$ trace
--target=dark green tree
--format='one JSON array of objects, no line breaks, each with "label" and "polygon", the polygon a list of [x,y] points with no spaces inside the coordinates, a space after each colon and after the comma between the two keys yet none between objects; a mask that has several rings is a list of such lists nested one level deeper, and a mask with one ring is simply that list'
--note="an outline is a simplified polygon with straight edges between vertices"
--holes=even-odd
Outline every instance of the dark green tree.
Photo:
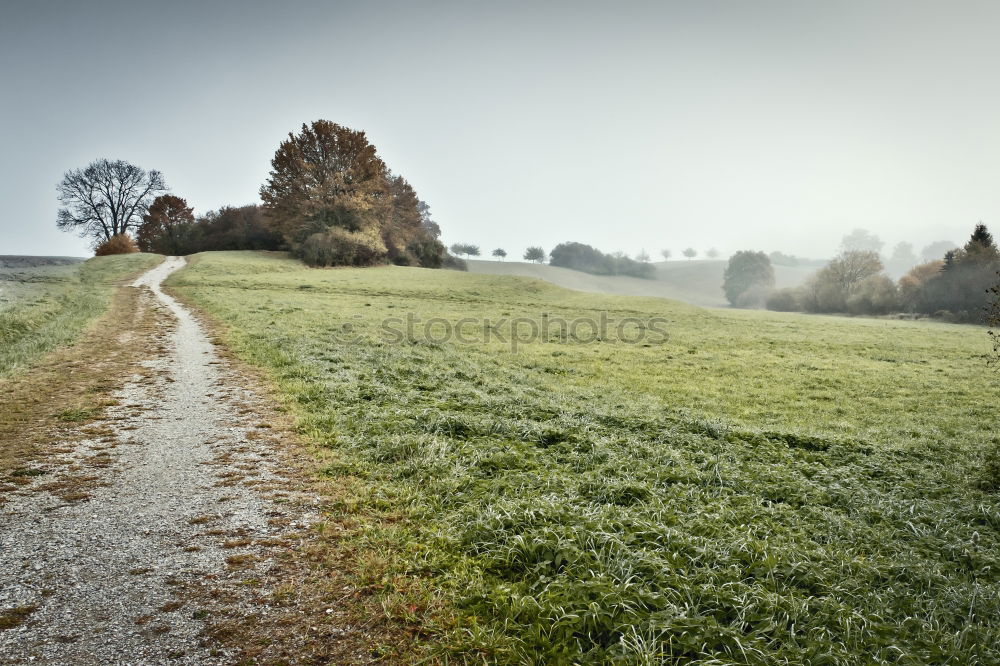
[{"label": "dark green tree", "polygon": [[461,243],[454,243],[449,248],[453,254],[459,255],[463,255],[467,257],[476,256],[480,256],[480,249],[477,245]]},{"label": "dark green tree", "polygon": [[996,275],[1000,267],[1000,253],[988,229],[981,223],[976,225],[967,243],[961,248],[949,251],[945,254],[943,266],[939,274],[923,282],[917,295],[917,308],[923,313],[946,313],[958,321],[983,322],[987,320],[990,301],[990,290],[996,283]]},{"label": "dark green tree", "polygon": [[727,298],[732,305],[738,307],[758,307],[763,305],[774,285],[774,272],[769,258],[765,253],[752,251],[741,251],[734,254],[728,262],[724,272],[723,289]]},{"label": "dark green tree", "polygon": [[532,261],[538,263],[545,262],[546,254],[543,248],[536,246],[532,246],[527,248],[523,256],[526,261]]}]

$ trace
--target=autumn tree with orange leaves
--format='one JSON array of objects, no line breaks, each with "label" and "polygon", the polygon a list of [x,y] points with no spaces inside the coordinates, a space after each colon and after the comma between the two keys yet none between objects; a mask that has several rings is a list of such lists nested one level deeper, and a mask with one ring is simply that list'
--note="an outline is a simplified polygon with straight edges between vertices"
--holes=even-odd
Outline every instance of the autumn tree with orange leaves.
[{"label": "autumn tree with orange leaves", "polygon": [[174,195],[161,195],[155,199],[144,216],[136,235],[136,241],[140,251],[174,255],[179,255],[187,252],[187,237],[191,234],[194,221],[193,208],[188,205],[185,199]]},{"label": "autumn tree with orange leaves", "polygon": [[440,265],[444,250],[423,212],[426,208],[406,180],[390,173],[363,131],[353,130],[324,119],[303,125],[299,134],[290,134],[275,153],[269,178],[260,192],[266,214],[273,228],[282,234],[295,254],[311,265],[368,265],[390,261],[401,264]]}]

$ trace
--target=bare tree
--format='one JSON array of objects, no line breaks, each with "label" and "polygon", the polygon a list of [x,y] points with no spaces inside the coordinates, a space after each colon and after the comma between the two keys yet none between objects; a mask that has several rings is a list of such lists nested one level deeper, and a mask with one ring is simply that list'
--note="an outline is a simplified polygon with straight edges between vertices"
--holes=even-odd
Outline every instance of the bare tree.
[{"label": "bare tree", "polygon": [[160,171],[148,171],[124,161],[101,159],[92,163],[84,169],[77,169],[67,172],[57,187],[59,200],[63,207],[58,211],[57,225],[60,230],[78,232],[81,237],[90,238],[95,245],[108,240],[115,235],[128,233],[133,227],[137,227],[155,197],[168,189]]},{"label": "bare tree", "polygon": [[664,260],[668,262],[672,255],[672,254],[671,250],[667,249],[663,249],[660,253]]},{"label": "bare tree", "polygon": [[838,286],[845,297],[850,296],[858,285],[867,278],[876,275],[883,270],[883,265],[877,253],[873,251],[846,251],[834,258],[820,273],[826,277],[828,281]]}]

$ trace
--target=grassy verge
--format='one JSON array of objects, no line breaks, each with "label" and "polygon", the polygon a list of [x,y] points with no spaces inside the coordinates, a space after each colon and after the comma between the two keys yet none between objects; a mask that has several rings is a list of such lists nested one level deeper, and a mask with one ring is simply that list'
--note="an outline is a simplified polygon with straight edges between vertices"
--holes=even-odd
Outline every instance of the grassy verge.
[{"label": "grassy verge", "polygon": [[42,475],[44,482],[37,489],[56,494],[67,502],[84,499],[96,478],[87,463],[69,463],[57,454],[73,452],[80,439],[98,440],[100,444],[91,446],[95,455],[81,458],[101,462],[101,448],[116,440],[107,423],[98,423],[106,407],[115,403],[114,392],[135,376],[149,373],[137,363],[156,354],[162,344],[157,338],[157,315],[149,299],[136,289],[119,289],[111,295],[106,312],[84,328],[72,344],[51,351],[32,363],[28,372],[15,372],[0,378],[0,504],[4,501],[6,492],[23,486]]},{"label": "grassy verge", "polygon": [[157,255],[134,254],[95,258],[75,266],[59,267],[46,275],[35,274],[34,289],[23,289],[18,299],[0,311],[0,377],[28,368],[45,353],[74,341],[85,327],[106,311],[115,286],[126,278],[151,268],[163,258]]},{"label": "grassy verge", "polygon": [[[265,369],[306,437],[319,446],[318,465],[334,500],[327,523],[330,550],[351,552],[350,566],[378,609],[410,629],[432,655],[512,662],[684,661],[738,663],[998,663],[1000,652],[1000,501],[975,485],[984,450],[996,442],[995,404],[1000,403],[1000,385],[983,367],[988,342],[984,329],[938,324],[700,310],[664,301],[573,293],[531,280],[414,269],[310,270],[276,255],[213,252],[170,280],[172,287],[226,325],[225,342],[240,357]],[[668,340],[625,343],[635,325],[587,343],[554,333],[510,349],[511,318],[556,318],[667,319]],[[507,342],[485,342],[475,323],[463,326],[469,344],[444,339],[462,317],[491,318]],[[389,340],[383,322],[420,317],[413,339]],[[422,324],[438,317],[427,340]]]}]

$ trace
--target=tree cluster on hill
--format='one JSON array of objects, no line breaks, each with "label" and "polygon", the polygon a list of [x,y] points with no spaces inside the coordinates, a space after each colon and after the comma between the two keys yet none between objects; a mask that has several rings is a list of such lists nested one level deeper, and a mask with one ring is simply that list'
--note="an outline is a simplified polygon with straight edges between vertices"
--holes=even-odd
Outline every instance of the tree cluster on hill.
[{"label": "tree cluster on hill", "polygon": [[430,216],[430,209],[403,177],[391,173],[363,133],[323,120],[302,126],[301,133],[289,135],[276,151],[267,183],[260,189],[264,206],[225,207],[196,219],[191,207],[180,197],[165,194],[167,189],[160,171],[147,171],[123,161],[97,160],[84,169],[68,171],[57,187],[61,204],[56,225],[62,230],[74,230],[104,248],[128,246],[111,238],[134,235],[138,248],[175,255],[210,250],[264,250],[287,249],[313,266],[348,265],[359,266],[390,262],[401,265],[464,268],[464,263],[449,255],[440,240],[440,229]]},{"label": "tree cluster on hill", "polygon": [[67,172],[57,187],[61,207],[57,222],[60,229],[77,231],[104,250],[130,247],[117,236],[135,236],[136,246],[145,251],[176,255],[209,250],[267,250],[288,249],[312,266],[350,265],[359,266],[388,262],[403,265],[464,268],[464,263],[449,255],[440,240],[441,230],[430,216],[430,209],[402,176],[391,173],[363,133],[323,120],[318,120],[292,135],[277,148],[267,183],[261,189],[262,206],[225,207],[196,219],[193,211],[182,198],[166,194],[167,187],[159,171],[147,171],[121,160],[97,160],[85,168]]},{"label": "tree cluster on hill", "polygon": [[[978,223],[965,247],[947,250],[943,257],[912,268],[896,282],[884,272],[885,264],[874,250],[846,250],[810,278],[801,288],[776,290],[767,298],[767,307],[774,310],[818,312],[822,313],[883,314],[901,311],[931,315],[962,322],[981,322],[986,321],[990,290],[996,285],[1000,264],[1000,252],[985,225]],[[908,259],[912,254],[912,247],[901,243],[893,257]]]},{"label": "tree cluster on hill", "polygon": [[303,125],[299,134],[290,134],[275,153],[269,178],[260,191],[265,213],[273,229],[280,233],[293,253],[309,264],[317,266],[346,265],[362,266],[388,262],[400,265],[414,265],[437,268],[445,264],[446,249],[439,239],[439,231],[429,216],[429,210],[402,176],[392,174],[364,133],[323,119]]},{"label": "tree cluster on hill", "polygon": [[568,242],[557,245],[549,254],[549,261],[550,265],[563,267],[599,275],[624,275],[650,279],[655,273],[655,268],[647,262],[633,260],[621,253],[608,255],[588,245],[575,242]]},{"label": "tree cluster on hill", "polygon": [[184,255],[207,251],[240,250],[279,250],[284,248],[284,239],[269,227],[259,205],[247,205],[238,207],[226,206],[196,218],[192,209],[183,198],[172,195],[164,195],[157,198],[149,208],[136,234],[136,241],[142,251],[173,255]]}]

